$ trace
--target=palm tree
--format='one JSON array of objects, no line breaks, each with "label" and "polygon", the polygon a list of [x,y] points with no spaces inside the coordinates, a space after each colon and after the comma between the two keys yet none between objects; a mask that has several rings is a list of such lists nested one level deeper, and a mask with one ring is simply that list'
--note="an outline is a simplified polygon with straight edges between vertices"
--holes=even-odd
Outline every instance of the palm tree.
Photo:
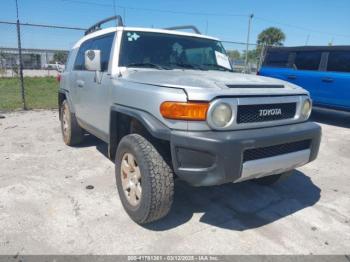
[{"label": "palm tree", "polygon": [[257,44],[259,45],[268,46],[283,46],[283,42],[285,41],[286,37],[284,33],[281,29],[274,27],[269,27],[261,32],[258,36]]}]

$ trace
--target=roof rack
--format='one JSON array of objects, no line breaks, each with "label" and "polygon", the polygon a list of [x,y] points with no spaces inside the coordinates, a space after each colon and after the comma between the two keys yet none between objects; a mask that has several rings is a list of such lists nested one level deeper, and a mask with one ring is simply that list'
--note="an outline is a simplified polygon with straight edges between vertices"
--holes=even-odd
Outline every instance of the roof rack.
[{"label": "roof rack", "polygon": [[89,28],[85,31],[85,35],[87,35],[96,31],[101,30],[101,25],[106,23],[110,21],[116,20],[117,22],[117,26],[124,26],[122,19],[123,18],[119,15],[114,16],[110,17],[109,17],[105,19],[100,21]]},{"label": "roof rack", "polygon": [[198,28],[192,25],[186,25],[182,26],[178,26],[166,28],[164,29],[168,30],[172,30],[187,29],[191,29],[197,34],[201,34],[201,33],[198,29]]}]

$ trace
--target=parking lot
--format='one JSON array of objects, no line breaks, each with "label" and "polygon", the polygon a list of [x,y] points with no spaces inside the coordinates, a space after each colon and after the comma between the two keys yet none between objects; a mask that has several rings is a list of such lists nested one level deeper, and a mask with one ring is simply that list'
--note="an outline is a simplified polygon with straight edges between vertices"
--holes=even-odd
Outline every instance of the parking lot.
[{"label": "parking lot", "polygon": [[175,199],[172,211],[164,220],[142,227],[136,224],[124,212],[116,190],[113,163],[106,157],[108,145],[90,136],[80,147],[68,147],[62,142],[57,111],[35,111],[6,113],[4,119],[0,119],[0,254],[184,254],[339,254],[350,253],[350,115],[322,111],[314,112],[313,119],[322,125],[323,137],[318,159],[310,164],[301,168],[288,180],[271,187],[261,186],[249,182],[206,188],[193,188],[180,181],[176,182]]}]

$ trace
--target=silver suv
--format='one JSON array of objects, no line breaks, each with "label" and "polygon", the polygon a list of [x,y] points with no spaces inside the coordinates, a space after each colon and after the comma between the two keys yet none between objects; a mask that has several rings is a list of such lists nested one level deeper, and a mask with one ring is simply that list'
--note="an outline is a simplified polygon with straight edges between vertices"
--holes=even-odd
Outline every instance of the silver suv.
[{"label": "silver suv", "polygon": [[311,102],[308,92],[293,84],[270,78],[234,73],[223,46],[218,39],[202,35],[198,31],[190,33],[173,30],[181,27],[164,29],[124,27],[120,17],[113,17],[118,19],[118,27],[101,29],[101,24],[109,20],[95,24],[72,49],[65,70],[62,74],[58,98],[63,138],[65,143],[72,146],[82,142],[85,132],[89,133],[108,143],[109,157],[115,161],[115,174],[119,196],[126,211],[133,220],[142,224],[160,219],[169,212],[173,199],[175,176],[194,186],[209,186],[251,180],[264,184],[271,184],[291,174],[293,169],[314,160],[318,154],[321,132],[320,126],[308,121],[311,110]]}]

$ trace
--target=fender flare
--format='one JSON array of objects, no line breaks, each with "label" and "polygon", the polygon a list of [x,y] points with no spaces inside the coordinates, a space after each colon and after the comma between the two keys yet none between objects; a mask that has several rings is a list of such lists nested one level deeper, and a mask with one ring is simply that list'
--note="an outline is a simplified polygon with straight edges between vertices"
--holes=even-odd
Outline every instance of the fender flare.
[{"label": "fender flare", "polygon": [[60,101],[60,96],[59,98],[60,94],[61,94],[65,95],[67,102],[68,102],[71,113],[74,113],[75,115],[75,109],[70,97],[69,92],[68,90],[60,88],[58,91],[58,106],[61,106],[59,105]]},{"label": "fender flare", "polygon": [[121,115],[127,116],[135,119],[139,121],[152,136],[158,139],[163,140],[170,141],[171,133],[171,129],[166,126],[159,120],[155,117],[149,113],[142,110],[121,105],[114,104],[116,105],[111,106],[110,112],[109,135],[109,155],[111,159],[113,159],[118,145],[122,137],[118,133],[118,121]]}]

